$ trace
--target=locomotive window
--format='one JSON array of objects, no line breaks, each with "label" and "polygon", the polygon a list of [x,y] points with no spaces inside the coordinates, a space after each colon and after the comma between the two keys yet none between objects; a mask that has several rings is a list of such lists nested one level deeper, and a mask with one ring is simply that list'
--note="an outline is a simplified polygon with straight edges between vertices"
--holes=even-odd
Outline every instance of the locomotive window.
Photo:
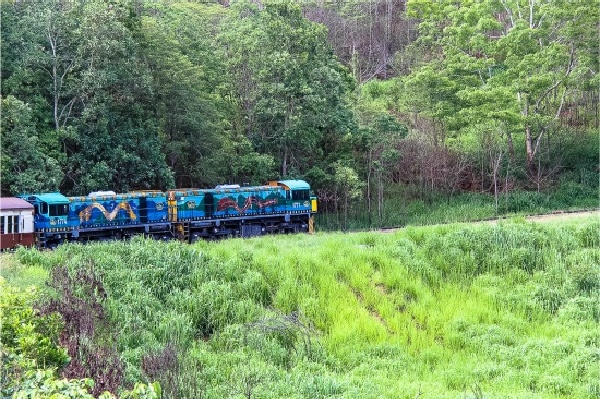
[{"label": "locomotive window", "polygon": [[41,202],[39,205],[40,208],[39,211],[42,214],[47,214],[48,212],[48,204],[44,202]]},{"label": "locomotive window", "polygon": [[51,204],[49,208],[50,209],[49,216],[64,216],[68,215],[69,209],[68,204]]},{"label": "locomotive window", "polygon": [[309,190],[296,190],[292,191],[292,199],[295,200],[307,200],[310,198],[309,194]]}]

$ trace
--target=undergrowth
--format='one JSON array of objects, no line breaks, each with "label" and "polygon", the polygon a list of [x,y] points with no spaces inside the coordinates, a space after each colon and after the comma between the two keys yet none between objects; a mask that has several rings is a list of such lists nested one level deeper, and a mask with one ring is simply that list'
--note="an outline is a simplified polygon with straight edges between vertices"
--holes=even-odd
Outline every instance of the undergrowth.
[{"label": "undergrowth", "polygon": [[597,209],[599,202],[598,180],[579,184],[570,180],[551,191],[516,191],[499,194],[497,203],[493,195],[477,193],[460,193],[453,195],[437,193],[424,194],[417,198],[412,197],[401,187],[389,187],[381,211],[373,203],[370,217],[364,201],[352,204],[348,217],[344,218],[343,214],[325,213],[317,215],[317,226],[320,231],[329,231],[344,230],[348,231],[374,228],[395,227],[415,225],[432,225],[442,223],[467,222],[546,213],[556,211],[565,211]]}]

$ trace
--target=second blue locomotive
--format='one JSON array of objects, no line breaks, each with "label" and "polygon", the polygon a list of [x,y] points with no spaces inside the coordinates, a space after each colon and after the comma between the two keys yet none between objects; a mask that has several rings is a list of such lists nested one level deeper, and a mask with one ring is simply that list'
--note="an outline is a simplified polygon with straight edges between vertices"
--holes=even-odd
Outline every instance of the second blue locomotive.
[{"label": "second blue locomotive", "polygon": [[264,186],[241,187],[237,185],[218,186],[213,189],[180,189],[163,191],[140,191],[118,194],[110,191],[94,192],[82,197],[66,197],[58,193],[51,193],[20,196],[34,206],[34,229],[37,247],[50,248],[64,242],[85,242],[93,240],[122,239],[137,235],[143,235],[160,239],[177,238],[191,243],[202,238],[247,237],[277,233],[313,232],[313,216],[317,209],[316,198],[311,193],[309,184],[301,180],[268,181]]}]

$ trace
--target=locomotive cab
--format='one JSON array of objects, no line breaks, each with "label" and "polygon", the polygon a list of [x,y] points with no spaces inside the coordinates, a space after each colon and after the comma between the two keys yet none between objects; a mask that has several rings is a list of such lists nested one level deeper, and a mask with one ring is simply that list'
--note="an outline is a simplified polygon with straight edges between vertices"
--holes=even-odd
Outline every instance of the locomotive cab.
[{"label": "locomotive cab", "polygon": [[59,193],[45,193],[45,194],[21,196],[21,198],[32,204],[34,208],[34,226],[36,238],[39,246],[43,247],[56,245],[66,239],[70,230],[68,219],[70,202],[68,198]]},{"label": "locomotive cab", "polygon": [[279,181],[269,181],[268,184],[272,186],[277,186],[283,189],[285,193],[285,198],[288,204],[288,210],[294,213],[298,212],[307,213],[315,213],[317,210],[316,198],[312,192],[309,184],[302,180],[281,180]]},{"label": "locomotive cab", "polygon": [[276,181],[269,181],[267,185],[276,186],[282,190],[285,201],[285,222],[293,232],[307,231],[311,233],[314,231],[314,221],[313,214],[317,212],[317,203],[316,198],[312,192],[309,184],[302,180],[280,180]]},{"label": "locomotive cab", "polygon": [[69,200],[60,193],[39,194],[41,195],[21,197],[34,206],[36,223],[47,223],[51,226],[67,225],[67,219],[69,212]]}]

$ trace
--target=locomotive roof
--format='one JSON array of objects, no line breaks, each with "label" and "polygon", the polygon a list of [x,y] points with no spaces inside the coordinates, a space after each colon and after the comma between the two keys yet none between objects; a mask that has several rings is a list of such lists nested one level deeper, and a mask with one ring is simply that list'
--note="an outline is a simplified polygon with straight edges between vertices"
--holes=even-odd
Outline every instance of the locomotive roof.
[{"label": "locomotive roof", "polygon": [[49,203],[69,203],[69,199],[60,193],[58,192],[54,192],[50,193],[44,193],[32,195],[24,195],[20,198],[31,200],[36,199]]},{"label": "locomotive roof", "polygon": [[0,197],[0,209],[5,210],[13,210],[30,209],[34,209],[33,205],[26,201],[20,198],[10,197]]},{"label": "locomotive roof", "polygon": [[281,180],[277,182],[287,187],[292,190],[301,189],[310,189],[310,185],[305,181],[301,180]]}]

